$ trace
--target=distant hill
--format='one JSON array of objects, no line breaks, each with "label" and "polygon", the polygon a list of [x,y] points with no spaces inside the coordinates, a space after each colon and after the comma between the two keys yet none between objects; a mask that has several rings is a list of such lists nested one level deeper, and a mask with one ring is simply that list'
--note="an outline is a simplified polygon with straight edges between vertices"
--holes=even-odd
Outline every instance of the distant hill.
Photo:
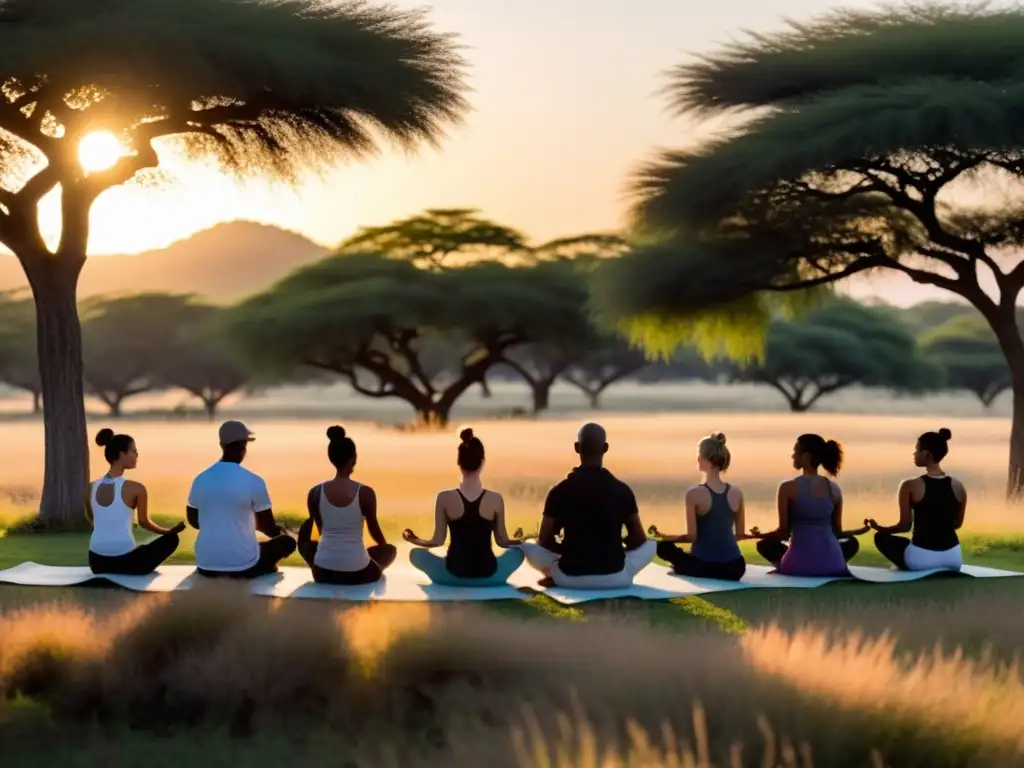
[{"label": "distant hill", "polygon": [[[85,298],[100,294],[163,291],[175,293],[194,293],[216,303],[232,302],[266,288],[293,270],[323,258],[329,250],[298,234],[275,227],[251,222],[238,221],[218,225],[197,233],[166,248],[133,255],[91,256],[86,263],[79,285],[79,298]],[[13,256],[0,255],[0,291],[29,287],[20,266]]]}]

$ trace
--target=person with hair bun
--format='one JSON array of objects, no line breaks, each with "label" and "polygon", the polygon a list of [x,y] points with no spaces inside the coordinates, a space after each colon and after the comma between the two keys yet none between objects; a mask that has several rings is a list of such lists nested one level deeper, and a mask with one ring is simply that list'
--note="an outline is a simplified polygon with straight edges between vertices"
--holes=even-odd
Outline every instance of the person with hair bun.
[{"label": "person with hair bun", "polygon": [[[901,482],[898,492],[899,522],[892,526],[880,526],[875,519],[867,519],[865,524],[875,531],[876,548],[899,569],[912,571],[935,569],[959,570],[962,566],[962,554],[957,532],[963,525],[967,503],[967,492],[962,482],[946,474],[940,465],[948,453],[952,432],[943,427],[937,432],[926,432],[917,439],[913,456],[914,465],[925,470],[924,475]],[[910,539],[895,534],[913,532]]]},{"label": "person with hair bun", "polygon": [[[697,449],[697,466],[704,482],[687,490],[685,497],[687,532],[679,536],[661,535],[653,525],[649,530],[650,535],[662,537],[657,546],[657,555],[669,563],[675,572],[683,576],[739,581],[745,573],[745,562],[737,542],[738,538],[745,538],[745,517],[744,500],[741,488],[722,481],[721,474],[727,471],[732,461],[724,433],[716,433],[701,440]],[[692,545],[688,553],[675,543],[688,543]]]},{"label": "person with hair bun", "polygon": [[[110,467],[104,476],[90,484],[88,508],[93,527],[89,545],[89,566],[95,574],[149,575],[172,555],[179,545],[179,534],[186,528],[183,522],[169,529],[160,526],[149,519],[147,490],[143,484],[125,478],[124,473],[137,467],[138,453],[134,438],[125,434],[115,434],[112,429],[104,428],[96,436],[95,442],[104,449],[104,456]],[[139,527],[159,535],[155,540],[137,546],[133,534],[133,518],[137,515]]]},{"label": "person with hair bun", "polygon": [[[486,461],[484,445],[471,428],[461,430],[456,462],[463,478],[457,488],[442,491],[436,496],[434,530],[430,539],[420,539],[410,528],[403,531],[403,539],[417,547],[409,554],[412,565],[427,575],[434,584],[454,586],[498,586],[504,584],[524,561],[524,555],[519,546],[524,542],[520,537],[510,538],[506,529],[504,500],[501,494],[485,489],[480,475]],[[446,555],[442,558],[428,550],[442,545],[450,532],[450,542]],[[506,551],[497,557],[493,550],[493,542]]]},{"label": "person with hair bun", "polygon": [[793,467],[801,472],[797,478],[783,482],[779,487],[777,497],[779,524],[775,532],[761,533],[756,527],[750,530],[750,537],[758,539],[757,549],[761,556],[775,566],[778,573],[796,576],[827,577],[848,575],[847,563],[859,550],[858,536],[868,531],[867,526],[857,530],[842,531],[843,498],[839,484],[819,473],[820,468],[833,477],[838,476],[844,455],[841,445],[836,440],[827,440],[816,434],[804,434],[797,438],[792,455]]},{"label": "person with hair bun", "polygon": [[[327,430],[328,446],[327,451],[328,459],[335,469],[335,477],[312,488],[307,495],[308,518],[299,529],[298,551],[310,566],[315,582],[339,585],[359,585],[377,582],[397,557],[396,547],[387,542],[377,518],[377,499],[374,489],[351,479],[357,460],[356,446],[343,427],[335,425]],[[364,526],[376,544],[367,549],[364,540]],[[311,541],[314,524],[320,535],[319,541]]]}]

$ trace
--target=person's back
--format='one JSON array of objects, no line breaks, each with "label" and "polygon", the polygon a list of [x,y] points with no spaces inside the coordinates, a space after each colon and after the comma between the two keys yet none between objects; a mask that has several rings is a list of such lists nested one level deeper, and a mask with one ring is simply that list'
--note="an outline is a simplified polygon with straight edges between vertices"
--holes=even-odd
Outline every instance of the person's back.
[{"label": "person's back", "polygon": [[364,528],[365,520],[360,501],[361,484],[354,482],[354,490],[350,488],[351,495],[346,504],[342,498],[331,501],[327,482],[320,486],[319,504],[318,509],[321,522],[321,533],[319,543],[313,560],[317,567],[337,571],[358,571],[369,566],[370,558],[364,542]]},{"label": "person's back", "polygon": [[823,576],[844,573],[846,569],[846,561],[833,527],[836,492],[831,480],[826,477],[801,475],[795,479],[796,494],[790,509],[790,547],[782,559],[779,571],[793,575],[808,575]]},{"label": "person's back", "polygon": [[468,499],[460,489],[453,489],[463,510],[455,517],[449,511],[446,515],[450,541],[445,560],[446,569],[453,575],[460,578],[484,578],[493,575],[497,566],[497,560],[492,547],[492,536],[494,532],[496,518],[492,509],[489,519],[481,514],[481,506],[489,492],[484,490],[473,500]]},{"label": "person's back", "polygon": [[958,546],[960,542],[956,530],[961,504],[954,491],[954,479],[949,476],[936,477],[925,474],[920,479],[924,487],[924,494],[920,499],[912,504],[913,514],[913,525],[911,541],[915,547],[932,551],[946,551]]},{"label": "person's back", "polygon": [[703,561],[711,563],[724,563],[733,561],[743,557],[737,542],[735,527],[735,513],[729,499],[730,487],[727,483],[721,493],[717,493],[705,484],[700,487],[706,489],[711,499],[707,513],[696,515],[697,536],[691,549],[691,555]]},{"label": "person's back", "polygon": [[105,476],[92,483],[90,500],[94,525],[89,544],[89,552],[106,557],[117,557],[133,551],[136,545],[133,532],[134,510],[125,503],[123,496],[125,480],[123,476],[111,479]]},{"label": "person's back", "polygon": [[602,466],[578,466],[550,492],[548,504],[556,513],[563,527],[562,551],[558,566],[562,573],[572,576],[597,575],[617,573],[624,567],[623,525],[628,517],[637,512],[631,489]]},{"label": "person's back", "polygon": [[271,508],[264,480],[236,462],[219,461],[198,475],[194,481],[188,504],[199,511],[199,531],[195,546],[196,563],[200,570],[223,572],[245,571],[255,566],[260,557],[260,548],[257,540],[254,513]]}]

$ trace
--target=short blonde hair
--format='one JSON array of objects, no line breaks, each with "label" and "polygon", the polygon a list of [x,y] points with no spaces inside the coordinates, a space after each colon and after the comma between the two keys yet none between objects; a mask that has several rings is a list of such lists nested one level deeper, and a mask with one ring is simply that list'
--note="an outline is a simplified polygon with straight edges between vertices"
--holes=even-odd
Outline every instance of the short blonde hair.
[{"label": "short blonde hair", "polygon": [[730,452],[726,446],[726,436],[722,433],[715,433],[701,440],[698,447],[698,455],[703,459],[713,466],[724,472],[729,468],[731,460]]}]

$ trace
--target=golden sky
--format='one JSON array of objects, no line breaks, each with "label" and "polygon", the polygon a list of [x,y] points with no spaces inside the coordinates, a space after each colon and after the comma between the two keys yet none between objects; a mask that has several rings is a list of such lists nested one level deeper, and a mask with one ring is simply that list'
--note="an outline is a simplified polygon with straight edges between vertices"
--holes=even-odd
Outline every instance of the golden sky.
[{"label": "golden sky", "polygon": [[[431,6],[436,27],[460,34],[471,64],[472,111],[465,124],[454,129],[439,151],[425,149],[410,158],[390,151],[371,161],[326,169],[322,180],[307,179],[295,188],[254,183],[241,186],[208,167],[171,167],[174,183],[159,189],[122,188],[108,192],[95,203],[91,254],[130,253],[161,247],[224,220],[250,219],[297,231],[325,245],[336,244],[362,225],[377,225],[431,207],[473,207],[540,240],[567,234],[614,229],[623,224],[628,174],[657,147],[679,147],[699,139],[693,126],[668,114],[658,90],[664,83],[663,72],[688,56],[717,46],[744,28],[760,30],[775,28],[781,16],[809,19],[832,6],[876,6],[868,0],[717,0],[712,3],[648,0],[392,0],[401,7]],[[51,234],[57,233],[55,202],[49,199],[41,212]]]}]

